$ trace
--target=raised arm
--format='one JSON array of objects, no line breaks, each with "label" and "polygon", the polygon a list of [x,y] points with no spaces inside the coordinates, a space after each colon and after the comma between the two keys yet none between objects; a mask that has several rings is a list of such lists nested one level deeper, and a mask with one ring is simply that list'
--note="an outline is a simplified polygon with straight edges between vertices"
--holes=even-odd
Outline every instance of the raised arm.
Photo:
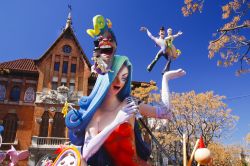
[{"label": "raised arm", "polygon": [[141,27],[140,30],[140,31],[145,32],[147,32],[148,37],[152,39],[156,44],[157,42],[157,38],[153,36],[149,30],[145,27]]},{"label": "raised arm", "polygon": [[180,30],[176,35],[173,35],[173,38],[175,38],[183,34]]},{"label": "raised arm", "polygon": [[163,105],[154,107],[146,104],[141,104],[139,105],[139,109],[142,115],[144,115],[150,117],[166,119],[171,118],[171,110],[170,97],[170,93],[168,83],[169,80],[177,78],[182,76],[186,74],[185,70],[179,69],[178,70],[166,71],[162,77],[162,85],[161,98]]},{"label": "raised arm", "polygon": [[112,122],[107,126],[99,133],[94,128],[96,127],[90,127],[88,131],[86,133],[84,146],[82,152],[82,156],[85,161],[89,161],[87,160],[98,151],[105,141],[109,136],[115,129],[117,126],[123,123],[133,116],[135,111],[137,107],[134,102],[130,102],[132,103],[127,104],[124,108],[119,111],[116,117],[113,122]]}]

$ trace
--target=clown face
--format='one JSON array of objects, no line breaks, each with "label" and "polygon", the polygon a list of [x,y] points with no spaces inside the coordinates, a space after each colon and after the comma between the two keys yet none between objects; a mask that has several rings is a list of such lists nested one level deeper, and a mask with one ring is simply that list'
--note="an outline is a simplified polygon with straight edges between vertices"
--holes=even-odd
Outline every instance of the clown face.
[{"label": "clown face", "polygon": [[112,62],[112,60],[116,50],[116,43],[113,38],[110,32],[106,31],[106,32],[98,37],[98,46],[100,50],[100,55],[105,63],[108,64],[109,67]]}]

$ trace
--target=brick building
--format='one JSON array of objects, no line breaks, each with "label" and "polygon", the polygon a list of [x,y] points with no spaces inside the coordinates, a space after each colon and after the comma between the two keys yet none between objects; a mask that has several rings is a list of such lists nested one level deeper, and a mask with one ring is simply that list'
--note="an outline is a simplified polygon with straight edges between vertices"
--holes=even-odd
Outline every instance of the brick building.
[{"label": "brick building", "polygon": [[[71,23],[71,14],[69,13],[65,27],[60,35],[44,54],[37,59],[19,59],[12,61],[0,63],[0,122],[4,127],[2,150],[8,150],[12,144],[17,150],[22,150],[29,149],[31,154],[28,165],[34,165],[38,161],[40,156],[44,155],[47,151],[51,151],[57,149],[58,145],[67,141],[67,132],[64,123],[63,115],[60,113],[62,105],[54,105],[55,110],[48,110],[51,106],[43,103],[38,100],[41,94],[45,94],[54,89],[55,90],[62,85],[69,87],[69,90],[74,93],[76,97],[88,94],[91,90],[92,85],[89,85],[90,71],[91,64],[82,49],[73,31]],[[19,165],[27,165],[27,161],[19,162]]]}]

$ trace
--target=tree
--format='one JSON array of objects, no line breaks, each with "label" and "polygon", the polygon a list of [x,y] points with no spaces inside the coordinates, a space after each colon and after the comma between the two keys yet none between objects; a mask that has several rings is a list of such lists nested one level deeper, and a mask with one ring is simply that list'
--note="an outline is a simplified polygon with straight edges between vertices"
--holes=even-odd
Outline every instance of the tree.
[{"label": "tree", "polygon": [[220,138],[223,136],[227,136],[230,132],[235,126],[238,117],[231,114],[231,111],[222,100],[226,97],[222,96],[214,95],[211,91],[209,92],[197,94],[193,91],[185,93],[172,93],[171,98],[173,118],[170,120],[162,120],[150,119],[149,122],[151,128],[160,141],[163,146],[167,149],[168,155],[172,157],[175,162],[174,165],[181,165],[183,157],[182,154],[182,144],[180,141],[184,133],[187,135],[187,153],[190,157],[195,141],[201,136],[202,136],[205,144],[207,145],[211,142]]},{"label": "tree", "polygon": [[247,134],[245,139],[246,139],[247,144],[250,144],[250,133]]},{"label": "tree", "polygon": [[213,160],[212,164],[216,166],[218,165],[219,166],[244,166],[244,163],[242,163],[241,154],[242,154],[242,150],[241,146],[236,145],[226,146],[223,145],[219,143],[211,143],[208,148],[211,150],[213,158]]},{"label": "tree", "polygon": [[152,93],[152,91],[154,91],[158,90],[158,87],[156,86],[156,82],[151,80],[149,83],[145,82],[133,82],[131,95],[146,103],[149,103],[156,100],[159,101],[160,97],[157,93],[157,95]]},{"label": "tree", "polygon": [[[249,56],[250,44],[249,36],[250,35],[246,36],[247,32],[249,35],[250,21],[248,16],[249,12],[250,4],[248,0],[231,0],[226,3],[222,8],[222,19],[230,20],[220,28],[217,31],[214,35],[214,40],[209,42],[208,51],[209,49],[208,57],[213,58],[217,53],[220,54],[220,60],[217,61],[217,65],[227,67],[236,63],[240,63],[240,69],[236,71],[236,76],[241,74],[250,72],[250,68],[248,66],[250,63],[250,54]],[[182,12],[184,16],[189,16],[197,12],[202,12],[203,6],[205,2],[204,0],[184,0],[184,4],[185,4],[182,8]]]}]

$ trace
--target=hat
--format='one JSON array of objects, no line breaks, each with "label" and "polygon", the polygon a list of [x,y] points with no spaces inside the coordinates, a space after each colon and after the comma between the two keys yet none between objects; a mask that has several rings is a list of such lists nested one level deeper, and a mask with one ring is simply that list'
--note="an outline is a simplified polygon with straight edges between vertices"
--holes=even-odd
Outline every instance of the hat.
[{"label": "hat", "polygon": [[164,26],[163,26],[159,29],[162,30],[164,31],[164,29],[165,31]]}]

